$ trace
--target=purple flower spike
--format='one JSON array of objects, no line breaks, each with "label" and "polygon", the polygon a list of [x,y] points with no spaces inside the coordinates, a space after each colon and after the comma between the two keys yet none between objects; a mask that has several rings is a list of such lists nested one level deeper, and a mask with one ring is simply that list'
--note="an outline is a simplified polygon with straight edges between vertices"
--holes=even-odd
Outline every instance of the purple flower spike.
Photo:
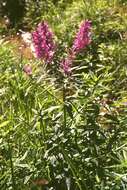
[{"label": "purple flower spike", "polygon": [[77,53],[83,49],[88,45],[90,44],[91,40],[91,21],[87,21],[89,20],[85,21],[81,24],[81,25],[74,41],[72,48],[75,53]]},{"label": "purple flower spike", "polygon": [[50,30],[48,24],[45,22],[40,23],[37,27],[36,32],[35,30],[32,34],[32,38],[35,50],[35,54],[37,58],[41,59],[41,58],[45,60],[48,64],[51,61],[54,55],[55,50],[56,46],[53,40],[53,34]]},{"label": "purple flower spike", "polygon": [[60,66],[63,71],[66,75],[70,75],[71,73],[71,69],[73,61],[75,58],[75,52],[74,52],[70,49],[67,57],[65,59],[64,58],[60,64]]},{"label": "purple flower spike", "polygon": [[71,73],[72,60],[68,58],[67,58],[63,60],[62,59],[61,65],[60,63],[61,68],[67,76],[68,75]]},{"label": "purple flower spike", "polygon": [[60,64],[60,65],[62,69],[66,75],[70,75],[71,74],[71,70],[72,64],[77,54],[78,53],[88,45],[90,44],[91,40],[91,21],[87,21],[89,20],[85,21],[84,21],[81,25],[74,41],[73,45],[68,54],[67,58],[63,60]]}]

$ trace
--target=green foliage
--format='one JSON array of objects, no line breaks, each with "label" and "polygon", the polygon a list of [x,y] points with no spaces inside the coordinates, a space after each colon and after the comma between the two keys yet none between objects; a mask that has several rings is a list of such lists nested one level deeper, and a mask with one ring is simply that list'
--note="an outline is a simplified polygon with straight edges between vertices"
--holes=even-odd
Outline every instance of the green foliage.
[{"label": "green foliage", "polygon": [[[46,1],[50,3],[44,1],[40,1],[40,10],[45,4],[45,8],[42,15],[34,18],[35,6],[34,1],[30,1],[31,9],[24,18],[34,26],[40,20],[45,19],[49,21],[57,37],[57,40],[60,46],[54,64],[58,64],[66,50],[72,43],[73,37],[81,20],[86,19],[91,19],[93,27],[93,37],[91,45],[85,50],[79,54],[73,64],[73,73],[72,77],[65,78],[61,76],[59,71],[53,71],[54,68],[47,68],[41,61],[31,60],[32,72],[32,76],[27,76],[23,70],[23,65],[31,62],[24,58],[23,55],[17,57],[14,53],[13,48],[5,43],[1,43],[0,54],[0,155],[0,189],[5,190],[21,190],[35,189],[62,190],[127,190],[127,133],[126,129],[127,121],[126,95],[127,87],[127,79],[126,64],[127,60],[126,37],[126,28],[127,28],[125,9],[122,5],[121,1],[99,1],[101,0],[79,1]],[[38,186],[41,180],[42,185]],[[49,182],[47,185],[46,180]]]}]

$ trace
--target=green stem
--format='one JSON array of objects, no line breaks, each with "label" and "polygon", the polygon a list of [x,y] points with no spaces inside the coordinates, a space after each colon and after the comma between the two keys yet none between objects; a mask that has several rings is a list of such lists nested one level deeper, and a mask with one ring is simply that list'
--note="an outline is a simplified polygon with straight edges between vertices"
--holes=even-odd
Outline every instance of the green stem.
[{"label": "green stem", "polygon": [[43,119],[41,115],[40,123],[43,136],[43,140],[45,141],[45,127],[43,123]]},{"label": "green stem", "polygon": [[[40,125],[42,140],[41,138],[40,142],[44,147],[43,151],[45,151],[42,153],[45,153],[47,148],[47,146],[45,142],[46,140],[46,130],[43,119],[43,116],[40,112]],[[43,138],[43,143],[42,141]]]},{"label": "green stem", "polygon": [[66,87],[64,85],[66,84],[63,84],[63,110],[64,124],[64,128],[66,128]]},{"label": "green stem", "polygon": [[12,157],[12,150],[11,149],[9,140],[8,139],[8,144],[9,154],[10,164],[11,172],[12,180],[12,184],[13,190],[16,190],[16,186],[14,174],[14,169]]}]

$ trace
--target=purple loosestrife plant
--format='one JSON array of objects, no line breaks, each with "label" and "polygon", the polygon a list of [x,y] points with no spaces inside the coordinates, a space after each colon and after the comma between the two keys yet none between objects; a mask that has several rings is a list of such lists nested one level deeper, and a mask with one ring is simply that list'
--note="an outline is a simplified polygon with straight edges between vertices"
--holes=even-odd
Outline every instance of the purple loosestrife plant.
[{"label": "purple loosestrife plant", "polygon": [[66,75],[70,75],[71,73],[71,69],[73,61],[75,57],[75,54],[71,49],[68,54],[67,58],[63,59],[60,64],[60,66],[63,71]]},{"label": "purple loosestrife plant", "polygon": [[[32,44],[31,48],[37,58],[42,59],[47,63],[49,63],[52,61],[56,48],[56,46],[53,40],[53,36],[54,37],[52,32],[49,28],[48,24],[44,21],[38,25],[36,29],[32,34]],[[82,50],[88,45],[90,44],[91,40],[91,21],[85,20],[87,21],[83,21],[76,36],[71,49],[66,58],[61,61],[60,66],[63,71],[66,75],[70,75],[71,73],[71,69],[73,61],[78,53]]]},{"label": "purple loosestrife plant", "polygon": [[68,58],[65,59],[64,58],[60,64],[61,67],[65,74],[68,75],[71,73],[72,60]]},{"label": "purple loosestrife plant", "polygon": [[67,58],[62,61],[60,65],[65,74],[71,74],[71,68],[74,58],[75,60],[76,54],[77,54],[88,45],[90,44],[91,40],[91,21],[86,20],[88,21],[83,21],[83,22],[80,27],[75,39],[72,47],[71,50],[68,55]]},{"label": "purple loosestrife plant", "polygon": [[78,53],[88,45],[90,44],[91,40],[91,21],[85,20],[87,21],[83,21],[80,27],[75,39],[73,44],[72,49],[75,53],[76,54]]},{"label": "purple loosestrife plant", "polygon": [[35,50],[35,54],[37,58],[41,59],[45,59],[44,60],[46,63],[50,63],[52,60],[55,50],[56,46],[53,40],[53,34],[51,30],[49,28],[48,24],[45,22],[43,22],[38,25],[36,30],[32,33],[32,39],[34,46]]}]

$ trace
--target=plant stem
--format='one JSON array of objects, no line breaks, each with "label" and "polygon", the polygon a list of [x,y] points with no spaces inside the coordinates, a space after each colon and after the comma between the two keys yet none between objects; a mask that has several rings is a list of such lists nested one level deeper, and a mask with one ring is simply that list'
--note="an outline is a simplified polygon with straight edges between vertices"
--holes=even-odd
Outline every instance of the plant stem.
[{"label": "plant stem", "polygon": [[65,85],[67,84],[63,84],[63,110],[64,124],[64,128],[66,128],[66,86]]},{"label": "plant stem", "polygon": [[42,115],[40,121],[40,123],[42,132],[43,138],[44,143],[45,141],[45,126],[44,125]]},{"label": "plant stem", "polygon": [[8,139],[8,144],[9,154],[10,164],[11,172],[12,180],[12,184],[13,190],[16,190],[16,186],[14,174],[14,169],[12,157],[12,150],[11,149],[9,140]]}]

